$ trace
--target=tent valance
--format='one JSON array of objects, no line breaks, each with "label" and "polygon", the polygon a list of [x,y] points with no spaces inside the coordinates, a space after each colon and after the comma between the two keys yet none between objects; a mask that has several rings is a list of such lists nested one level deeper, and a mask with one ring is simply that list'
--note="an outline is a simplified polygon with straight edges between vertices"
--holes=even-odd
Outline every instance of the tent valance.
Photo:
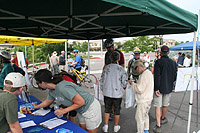
[{"label": "tent valance", "polygon": [[39,45],[53,43],[60,43],[68,41],[65,39],[58,39],[42,38],[26,37],[10,36],[6,36],[0,35],[0,44],[18,45],[34,46]]}]

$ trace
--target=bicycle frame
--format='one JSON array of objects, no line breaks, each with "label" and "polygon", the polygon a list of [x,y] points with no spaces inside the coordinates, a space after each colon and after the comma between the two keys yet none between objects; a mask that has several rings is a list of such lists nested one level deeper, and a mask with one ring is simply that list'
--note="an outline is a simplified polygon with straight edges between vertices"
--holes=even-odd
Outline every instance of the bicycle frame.
[{"label": "bicycle frame", "polygon": [[[81,81],[84,81],[84,77],[86,74],[86,72],[85,71],[81,72],[73,68],[73,70],[72,70]],[[80,74],[82,74],[83,75],[81,79]]]}]

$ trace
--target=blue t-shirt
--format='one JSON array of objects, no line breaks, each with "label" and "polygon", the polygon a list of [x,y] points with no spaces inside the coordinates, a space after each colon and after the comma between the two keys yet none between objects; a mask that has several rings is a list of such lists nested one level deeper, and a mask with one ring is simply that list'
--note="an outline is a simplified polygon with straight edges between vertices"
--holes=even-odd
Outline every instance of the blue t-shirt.
[{"label": "blue t-shirt", "polygon": [[77,62],[76,66],[75,64],[75,69],[80,68],[81,68],[81,58],[78,54],[75,58],[75,62]]}]

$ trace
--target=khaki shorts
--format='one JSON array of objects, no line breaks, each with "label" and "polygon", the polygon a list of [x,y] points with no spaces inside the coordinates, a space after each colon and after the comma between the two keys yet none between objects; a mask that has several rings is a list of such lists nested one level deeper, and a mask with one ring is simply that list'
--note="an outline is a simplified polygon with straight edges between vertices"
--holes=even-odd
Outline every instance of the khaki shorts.
[{"label": "khaki shorts", "polygon": [[160,96],[156,96],[154,92],[153,101],[153,103],[155,107],[158,107],[167,106],[165,107],[169,106],[170,99],[171,97],[171,93],[169,94],[161,94],[160,92]]},{"label": "khaki shorts", "polygon": [[86,124],[86,128],[90,130],[98,128],[102,121],[101,106],[98,100],[96,99],[95,98],[93,102],[90,106],[87,111],[82,114],[78,114],[80,124]]}]

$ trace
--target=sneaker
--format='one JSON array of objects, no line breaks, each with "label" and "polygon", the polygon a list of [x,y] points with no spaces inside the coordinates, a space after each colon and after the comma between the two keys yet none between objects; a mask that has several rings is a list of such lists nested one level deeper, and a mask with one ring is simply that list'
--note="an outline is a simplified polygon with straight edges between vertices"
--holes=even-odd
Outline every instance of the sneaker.
[{"label": "sneaker", "polygon": [[163,120],[161,117],[161,124],[164,124],[168,123],[168,120],[165,116]]},{"label": "sneaker", "polygon": [[114,126],[114,132],[118,132],[120,130],[120,126],[118,125],[116,126]]},{"label": "sneaker", "polygon": [[108,126],[104,125],[102,128],[103,132],[108,132]]},{"label": "sneaker", "polygon": [[144,130],[144,133],[149,133],[149,131],[148,130]]},{"label": "sneaker", "polygon": [[153,128],[153,132],[156,133],[161,133],[162,131],[161,132],[161,127],[158,127],[157,125]]}]

